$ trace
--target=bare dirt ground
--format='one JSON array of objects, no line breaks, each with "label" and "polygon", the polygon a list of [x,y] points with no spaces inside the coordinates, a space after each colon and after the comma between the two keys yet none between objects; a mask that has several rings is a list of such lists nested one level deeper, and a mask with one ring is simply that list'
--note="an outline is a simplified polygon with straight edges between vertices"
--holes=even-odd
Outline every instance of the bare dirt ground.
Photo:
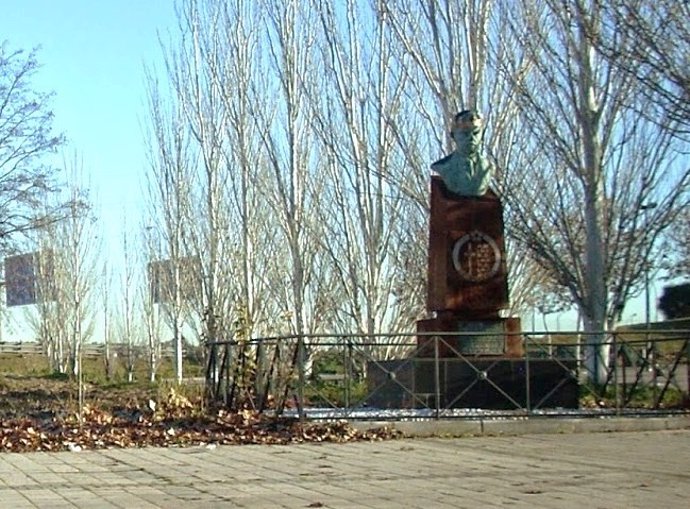
[{"label": "bare dirt ground", "polygon": [[205,406],[199,390],[193,396],[173,387],[128,384],[110,385],[87,384],[83,386],[83,405],[79,406],[79,389],[76,382],[53,377],[0,375],[0,452],[79,450],[89,448],[201,445],[206,444],[255,444],[260,443],[285,444],[309,441],[343,442],[357,440],[379,440],[397,437],[395,433],[385,428],[364,433],[355,431],[345,423],[301,423],[294,419],[265,417],[250,410],[231,412],[221,408],[209,408]]},{"label": "bare dirt ground", "polygon": [[[44,419],[54,417],[65,417],[70,413],[78,410],[79,389],[76,383],[61,377],[41,376],[22,376],[0,375],[0,419],[9,419],[22,417]],[[110,412],[124,407],[138,407],[157,397],[158,388],[151,386],[113,384],[101,385],[85,383],[84,388],[84,401],[88,404]]]}]

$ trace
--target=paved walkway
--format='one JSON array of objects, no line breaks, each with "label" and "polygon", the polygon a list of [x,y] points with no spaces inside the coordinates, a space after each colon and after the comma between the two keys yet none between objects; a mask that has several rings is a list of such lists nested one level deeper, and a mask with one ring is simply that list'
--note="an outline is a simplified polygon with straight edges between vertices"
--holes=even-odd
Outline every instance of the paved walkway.
[{"label": "paved walkway", "polygon": [[687,508],[690,485],[690,430],[674,431],[541,435],[447,439],[431,438],[369,443],[279,446],[230,446],[211,448],[114,450],[61,453],[0,454],[0,508],[191,508],[238,507],[422,508],[497,507],[524,508]]}]

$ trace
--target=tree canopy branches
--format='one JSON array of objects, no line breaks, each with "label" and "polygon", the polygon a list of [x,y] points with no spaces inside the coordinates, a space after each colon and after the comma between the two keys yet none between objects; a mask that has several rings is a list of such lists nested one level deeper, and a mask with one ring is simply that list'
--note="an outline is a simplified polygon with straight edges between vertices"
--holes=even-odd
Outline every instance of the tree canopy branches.
[{"label": "tree canopy branches", "polygon": [[39,68],[35,50],[28,52],[10,49],[9,44],[5,42],[0,45],[0,243],[7,244],[13,235],[53,222],[59,217],[64,217],[69,211],[61,203],[46,211],[44,205],[48,196],[58,189],[54,178],[55,170],[46,164],[44,158],[48,154],[53,153],[63,143],[63,137],[53,133],[53,114],[50,108],[52,94],[38,92],[33,87],[32,79]]}]

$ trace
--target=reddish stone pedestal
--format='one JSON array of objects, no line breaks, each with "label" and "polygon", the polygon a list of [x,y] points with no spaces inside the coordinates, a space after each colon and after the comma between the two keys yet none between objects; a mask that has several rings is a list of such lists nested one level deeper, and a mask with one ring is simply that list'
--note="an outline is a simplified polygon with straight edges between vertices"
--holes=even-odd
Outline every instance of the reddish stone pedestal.
[{"label": "reddish stone pedestal", "polygon": [[440,178],[433,176],[431,182],[431,208],[430,212],[427,310],[431,312],[453,311],[469,318],[474,317],[480,318],[498,315],[498,310],[508,307],[508,292],[503,229],[502,207],[499,199],[490,191],[481,197],[462,197],[448,191]]},{"label": "reddish stone pedestal", "polygon": [[[432,176],[431,181],[431,204],[429,245],[427,311],[435,317],[417,322],[418,333],[462,333],[462,335],[443,335],[443,341],[439,346],[439,356],[454,357],[458,355],[501,355],[513,357],[523,356],[519,318],[500,318],[499,311],[508,307],[507,269],[505,259],[504,229],[501,202],[491,190],[481,197],[463,197],[449,191],[440,177]],[[423,356],[436,355],[429,347],[429,335],[419,335],[418,341]]]}]

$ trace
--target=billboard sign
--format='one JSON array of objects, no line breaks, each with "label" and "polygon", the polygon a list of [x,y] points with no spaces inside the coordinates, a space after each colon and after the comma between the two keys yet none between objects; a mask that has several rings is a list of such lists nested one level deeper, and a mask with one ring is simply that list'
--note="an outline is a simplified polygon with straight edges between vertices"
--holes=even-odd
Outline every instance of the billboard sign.
[{"label": "billboard sign", "polygon": [[[150,262],[148,268],[149,282],[149,286],[153,302],[159,304],[165,304],[174,302],[175,288],[174,265],[170,259],[158,260]],[[184,257],[179,259],[179,283],[182,300],[188,301],[200,298],[201,266],[199,257]]]},{"label": "billboard sign", "polygon": [[9,256],[4,259],[5,277],[6,303],[8,307],[36,304],[46,292],[41,292],[41,285],[52,284],[53,274],[52,251],[40,251]]}]

